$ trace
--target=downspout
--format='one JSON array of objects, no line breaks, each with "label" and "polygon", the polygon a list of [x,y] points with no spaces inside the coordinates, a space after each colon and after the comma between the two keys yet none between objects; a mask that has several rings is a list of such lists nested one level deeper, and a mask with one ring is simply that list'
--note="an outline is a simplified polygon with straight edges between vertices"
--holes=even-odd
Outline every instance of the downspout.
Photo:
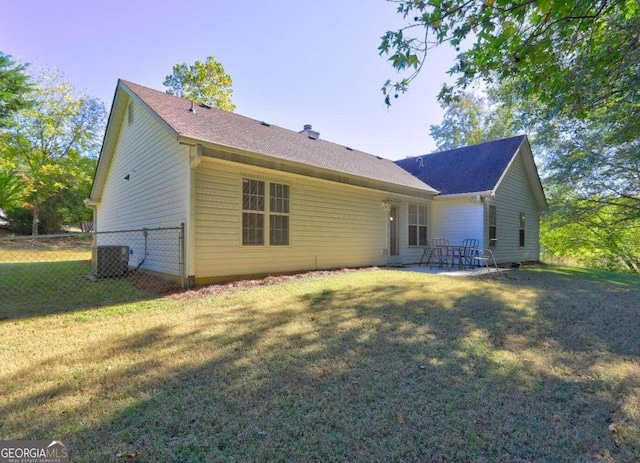
[{"label": "downspout", "polygon": [[188,217],[186,229],[186,247],[185,252],[186,256],[185,275],[185,286],[191,288],[195,286],[196,270],[195,268],[196,252],[196,169],[202,160],[203,150],[203,146],[199,144],[195,146],[189,146],[189,168],[187,192],[187,211]]}]

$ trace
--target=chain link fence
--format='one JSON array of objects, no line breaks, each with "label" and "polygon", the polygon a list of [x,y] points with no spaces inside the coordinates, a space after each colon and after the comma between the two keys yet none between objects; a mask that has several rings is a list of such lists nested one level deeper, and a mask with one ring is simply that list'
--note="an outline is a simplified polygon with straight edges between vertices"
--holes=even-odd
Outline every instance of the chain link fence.
[{"label": "chain link fence", "polygon": [[62,311],[113,303],[150,298],[180,290],[184,283],[184,227],[173,227],[101,232],[36,236],[0,237],[0,320],[10,318]]}]

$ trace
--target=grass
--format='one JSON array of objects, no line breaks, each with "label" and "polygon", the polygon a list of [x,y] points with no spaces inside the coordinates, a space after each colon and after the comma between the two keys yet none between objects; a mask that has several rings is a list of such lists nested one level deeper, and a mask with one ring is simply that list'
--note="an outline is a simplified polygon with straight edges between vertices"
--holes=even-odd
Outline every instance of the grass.
[{"label": "grass", "polygon": [[137,455],[134,461],[495,461],[516,462],[635,461],[640,452],[640,278],[610,281],[596,273],[588,274],[552,267],[520,270],[498,279],[457,279],[405,272],[374,270],[300,280],[210,297],[204,290],[133,303],[0,322],[0,435],[4,439],[62,439],[70,450],[72,461],[124,461],[120,456]]},{"label": "grass", "polygon": [[0,321],[18,318],[32,317],[104,305],[110,303],[137,300],[147,297],[154,297],[159,292],[166,292],[171,286],[150,275],[139,272],[126,278],[111,279],[95,282],[88,278],[91,273],[91,250],[88,238],[73,237],[58,239],[49,239],[44,238],[36,240],[18,240],[4,239],[0,240]]}]

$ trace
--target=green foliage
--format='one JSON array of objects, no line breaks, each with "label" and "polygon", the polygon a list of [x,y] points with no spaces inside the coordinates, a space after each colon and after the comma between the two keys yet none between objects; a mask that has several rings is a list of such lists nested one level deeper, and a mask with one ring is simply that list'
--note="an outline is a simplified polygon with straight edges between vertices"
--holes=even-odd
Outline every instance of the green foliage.
[{"label": "green foliage", "polygon": [[30,103],[28,94],[31,89],[28,76],[25,73],[25,66],[17,64],[13,61],[9,55],[6,55],[0,51],[0,128],[10,122],[12,114],[21,109],[28,107]]},{"label": "green foliage", "polygon": [[630,217],[626,208],[634,206],[629,202],[625,204],[616,203],[605,204],[597,200],[583,199],[565,194],[552,199],[553,207],[542,223],[541,230],[541,243],[559,256],[576,258],[581,263],[589,267],[629,273],[640,273],[640,219]]},{"label": "green foliage", "polygon": [[447,103],[441,102],[442,108],[446,110],[442,123],[430,126],[430,135],[435,140],[438,150],[446,150],[476,144],[508,137],[515,134],[512,124],[512,117],[510,108],[506,105],[492,104],[488,100],[469,93],[465,93]]},{"label": "green foliage", "polygon": [[167,93],[228,111],[233,112],[236,106],[231,102],[232,91],[232,79],[225,71],[221,63],[213,56],[209,56],[204,63],[196,60],[195,64],[189,66],[185,63],[173,65],[173,74],[166,76],[164,84],[167,88]]},{"label": "green foliage", "polygon": [[576,258],[586,265],[612,270],[639,273],[640,243],[637,237],[640,233],[640,139],[626,130],[629,125],[627,112],[590,111],[581,119],[576,115],[550,114],[539,100],[524,98],[520,92],[522,80],[512,79],[492,88],[490,96],[501,101],[512,110],[514,125],[519,129],[530,133],[534,151],[542,161],[545,188],[549,199],[550,211],[542,220],[542,243],[559,256]]},{"label": "green foliage", "polygon": [[39,228],[38,223],[45,218],[47,222],[46,231],[57,231],[63,223],[72,223],[79,217],[85,217],[87,212],[78,199],[88,194],[104,129],[106,112],[101,102],[83,93],[78,93],[74,88],[60,73],[50,70],[44,70],[33,76],[34,88],[29,97],[34,101],[31,106],[13,115],[15,123],[4,131],[4,144],[0,146],[5,166],[21,173],[27,186],[26,202],[33,215],[32,234],[38,234]]},{"label": "green foliage", "polygon": [[21,206],[25,200],[27,192],[27,186],[23,179],[18,175],[10,170],[4,170],[0,169],[0,209],[6,210]]},{"label": "green foliage", "polygon": [[[402,29],[384,34],[379,47],[380,54],[388,55],[393,67],[399,71],[411,70],[410,76],[394,84],[387,82],[385,90],[406,91],[409,82],[418,74],[431,48],[444,44],[452,45],[458,53],[456,61],[449,72],[456,77],[454,86],[443,85],[439,98],[447,103],[474,80],[480,79],[488,83],[499,82],[517,75],[522,84],[519,89],[523,98],[536,97],[549,111],[581,118],[593,110],[626,111],[637,116],[640,98],[638,80],[640,57],[640,42],[637,37],[640,26],[640,11],[637,0],[586,0],[578,2],[559,0],[532,1],[528,0],[488,0],[482,1],[460,0],[399,1],[391,0],[398,4],[397,12],[410,22]],[[630,134],[640,118],[636,117],[625,127]]]}]

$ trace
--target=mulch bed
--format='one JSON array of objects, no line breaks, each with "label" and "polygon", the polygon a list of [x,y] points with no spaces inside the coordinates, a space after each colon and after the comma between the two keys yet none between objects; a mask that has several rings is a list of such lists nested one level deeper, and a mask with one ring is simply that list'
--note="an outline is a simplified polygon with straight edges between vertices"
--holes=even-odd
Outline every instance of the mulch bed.
[{"label": "mulch bed", "polygon": [[324,270],[312,271],[300,273],[265,277],[257,279],[244,279],[198,287],[182,292],[171,295],[171,299],[189,299],[198,297],[209,296],[225,295],[237,292],[246,289],[263,286],[268,286],[280,284],[287,282],[327,276],[357,272],[365,270],[377,270],[379,267],[368,267],[364,268],[347,268],[332,270]]}]

